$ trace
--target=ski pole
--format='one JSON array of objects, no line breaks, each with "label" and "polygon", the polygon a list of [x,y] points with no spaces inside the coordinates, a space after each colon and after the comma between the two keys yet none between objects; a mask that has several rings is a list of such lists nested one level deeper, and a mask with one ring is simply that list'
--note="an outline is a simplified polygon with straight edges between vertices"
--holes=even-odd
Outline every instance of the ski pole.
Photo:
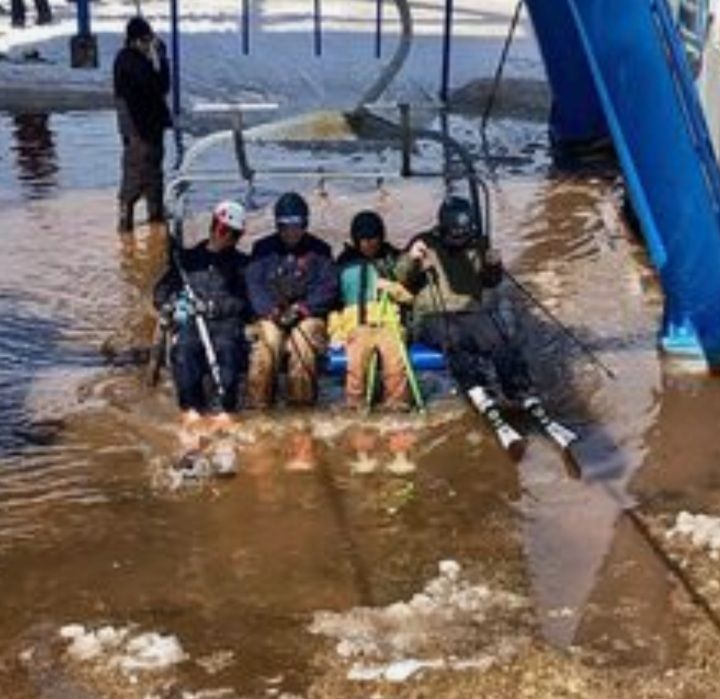
[{"label": "ski pole", "polygon": [[588,356],[592,363],[602,370],[609,378],[617,379],[616,373],[602,361],[590,347],[580,339],[566,326],[517,279],[505,268],[504,275],[539,309],[579,348]]},{"label": "ski pole", "polygon": [[[425,413],[426,409],[424,401],[414,369],[407,348],[407,346],[400,330],[399,322],[394,318],[389,318],[388,324],[398,344],[398,348],[404,365],[406,374],[413,398],[417,408],[420,413]],[[387,303],[389,299],[389,292],[383,292],[383,298],[387,311]]]},{"label": "ski pole", "polygon": [[444,331],[445,336],[444,341],[444,351],[447,353],[453,350],[451,336],[448,310],[443,296],[439,288],[438,275],[437,269],[432,265],[426,271],[428,277],[430,294],[432,298],[432,302],[436,312],[440,313],[443,319]]},{"label": "ski pole", "polygon": [[[379,315],[380,322],[386,321],[386,327],[390,330],[398,344],[398,348],[413,399],[417,408],[420,413],[426,413],[426,407],[408,351],[398,323],[392,318],[388,317],[389,294],[385,290],[381,297]],[[378,360],[377,351],[373,351],[368,371],[368,383],[366,393],[367,408],[371,408],[377,379],[377,366]]]},{"label": "ski pole", "polygon": [[[369,412],[372,408],[373,400],[375,394],[378,370],[378,350],[374,349],[369,363],[366,390],[366,407]],[[384,317],[388,301],[387,294],[383,294],[381,298],[379,312],[379,318],[382,323]]]},{"label": "ski pole", "polygon": [[[225,391],[222,384],[219,365],[218,361],[206,320],[203,314],[196,311],[193,312],[197,330],[205,353],[209,368],[218,396],[221,400],[225,398]],[[186,272],[182,266],[176,248],[173,252],[173,258],[180,277],[183,284],[184,290],[193,306],[197,308],[199,300],[190,283]]]},{"label": "ski pole", "polygon": [[378,371],[378,355],[377,350],[373,350],[368,368],[368,372],[365,397],[366,401],[366,408],[368,412],[372,410],[372,406],[376,388]]}]

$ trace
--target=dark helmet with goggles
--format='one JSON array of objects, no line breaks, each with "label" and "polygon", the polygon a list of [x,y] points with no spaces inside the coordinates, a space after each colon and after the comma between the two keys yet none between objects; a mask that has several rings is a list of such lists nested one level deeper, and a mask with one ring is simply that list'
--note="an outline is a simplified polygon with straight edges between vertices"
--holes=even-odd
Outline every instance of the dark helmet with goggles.
[{"label": "dark helmet with goggles", "polygon": [[470,202],[463,198],[456,196],[449,196],[442,203],[438,211],[438,228],[439,236],[445,244],[454,247],[461,247],[480,237],[482,233],[480,221],[476,222]]},{"label": "dark helmet with goggles", "polygon": [[288,192],[280,196],[275,205],[274,210],[275,219],[277,227],[295,227],[307,229],[309,218],[309,208],[304,198],[299,194],[295,192]]}]

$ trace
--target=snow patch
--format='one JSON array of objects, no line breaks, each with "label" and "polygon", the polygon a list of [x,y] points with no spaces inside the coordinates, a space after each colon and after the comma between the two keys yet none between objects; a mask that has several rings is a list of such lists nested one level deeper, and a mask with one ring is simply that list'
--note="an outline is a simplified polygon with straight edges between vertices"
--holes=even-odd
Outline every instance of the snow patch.
[{"label": "snow patch", "polygon": [[69,642],[66,652],[69,658],[79,662],[101,661],[111,668],[118,668],[124,673],[130,675],[137,672],[163,670],[183,662],[187,657],[176,637],[164,635],[154,632],[137,633],[131,626],[116,628],[109,626],[104,626],[95,630],[87,629],[81,624],[69,624],[59,629],[59,636]]},{"label": "snow patch", "polygon": [[689,538],[692,545],[697,548],[709,550],[712,558],[720,557],[720,518],[703,514],[694,515],[686,511],[682,511],[677,516],[674,526],[666,532],[666,538],[671,539],[677,537],[684,537]]},{"label": "snow patch", "polygon": [[347,675],[349,679],[361,681],[384,679],[393,682],[403,682],[424,670],[462,670],[472,668],[483,670],[498,662],[508,660],[529,642],[530,634],[528,619],[529,604],[526,598],[510,592],[492,589],[486,584],[469,582],[457,561],[447,560],[439,562],[439,574],[407,602],[397,602],[383,608],[359,607],[343,613],[323,611],[316,612],[309,631],[336,639],[335,650],[338,656],[352,662]]}]

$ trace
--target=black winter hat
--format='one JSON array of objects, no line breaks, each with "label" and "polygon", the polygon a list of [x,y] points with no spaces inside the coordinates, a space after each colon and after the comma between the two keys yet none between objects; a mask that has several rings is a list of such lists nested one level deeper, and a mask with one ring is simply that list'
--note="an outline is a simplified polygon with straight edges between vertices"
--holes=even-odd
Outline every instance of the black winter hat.
[{"label": "black winter hat", "polygon": [[126,40],[128,43],[136,40],[154,36],[154,33],[149,23],[142,16],[136,16],[129,20],[126,26]]},{"label": "black winter hat", "polygon": [[359,240],[376,238],[385,239],[385,226],[383,220],[376,212],[369,210],[359,212],[354,217],[351,224],[351,236],[356,245]]}]

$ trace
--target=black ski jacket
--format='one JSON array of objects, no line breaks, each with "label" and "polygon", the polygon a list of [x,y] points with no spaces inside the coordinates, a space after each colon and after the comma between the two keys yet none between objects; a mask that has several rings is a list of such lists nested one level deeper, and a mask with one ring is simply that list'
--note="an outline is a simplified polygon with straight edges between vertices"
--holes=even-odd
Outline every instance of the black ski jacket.
[{"label": "black ski jacket", "polygon": [[165,98],[169,91],[170,83],[169,65],[163,48],[159,49],[159,70],[155,70],[153,62],[137,49],[126,46],[120,50],[115,59],[113,71],[114,81],[114,91],[118,113],[118,124],[121,135],[126,138],[138,136],[145,142],[156,142],[162,139],[163,131],[173,125]]},{"label": "black ski jacket", "polygon": [[[220,252],[209,251],[207,239],[192,248],[180,251],[180,261],[194,294],[203,302],[211,304],[212,311],[207,318],[210,329],[214,331],[237,331],[249,319],[250,309],[247,297],[244,274],[248,260],[248,256],[233,248],[226,249]],[[160,310],[168,304],[174,303],[184,288],[181,276],[175,264],[171,264],[168,269],[155,286],[153,297],[155,308]]]}]

